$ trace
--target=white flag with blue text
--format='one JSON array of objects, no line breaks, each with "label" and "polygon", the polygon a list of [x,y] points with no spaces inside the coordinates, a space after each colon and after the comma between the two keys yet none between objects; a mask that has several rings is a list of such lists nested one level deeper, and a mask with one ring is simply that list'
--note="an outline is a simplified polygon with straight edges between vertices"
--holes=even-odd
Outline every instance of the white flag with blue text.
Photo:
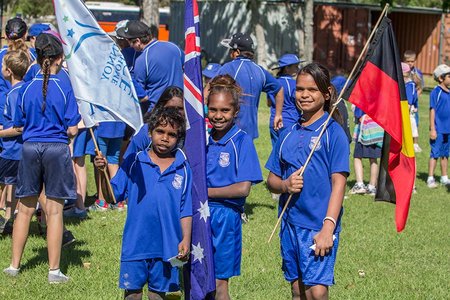
[{"label": "white flag with blue text", "polygon": [[136,130],[140,128],[143,122],[140,106],[132,80],[124,58],[119,47],[115,43],[101,28],[82,0],[53,0],[60,35],[62,39],[65,56],[70,76],[71,83],[80,108],[80,112],[87,128],[94,126],[97,122],[119,120],[123,121]]}]

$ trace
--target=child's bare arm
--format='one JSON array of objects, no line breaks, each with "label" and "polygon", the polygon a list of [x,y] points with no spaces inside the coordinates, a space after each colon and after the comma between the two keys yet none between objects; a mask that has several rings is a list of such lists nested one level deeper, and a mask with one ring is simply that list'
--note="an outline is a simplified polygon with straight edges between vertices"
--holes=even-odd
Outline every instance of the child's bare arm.
[{"label": "child's bare arm", "polygon": [[288,179],[284,180],[278,176],[270,172],[267,180],[267,185],[270,192],[280,194],[284,193],[288,193],[292,194],[299,193],[303,187],[303,177],[299,175],[301,171],[301,167],[300,169],[291,174]]},{"label": "child's bare arm", "polygon": [[0,138],[9,137],[13,137],[21,135],[23,131],[23,127],[10,127],[10,128],[3,130],[0,131]]},{"label": "child's bare arm", "polygon": [[249,181],[245,181],[243,182],[239,182],[228,186],[217,188],[208,188],[208,197],[213,198],[239,198],[246,197],[249,195],[251,186],[251,182]]},{"label": "child's bare arm", "polygon": [[78,125],[74,126],[72,126],[68,127],[67,132],[68,137],[71,138],[75,137],[77,135],[78,131]]},{"label": "child's bare arm", "polygon": [[437,134],[435,126],[435,111],[434,109],[430,109],[430,138],[431,140],[435,140],[437,138]]},{"label": "child's bare arm", "polygon": [[321,231],[314,237],[314,239],[316,246],[315,255],[325,256],[333,246],[333,233],[336,225],[334,222],[338,219],[342,206],[345,190],[346,182],[347,178],[345,174],[341,173],[332,173],[332,190],[326,216],[332,218],[325,218],[323,224]]},{"label": "child's bare arm", "polygon": [[191,216],[189,217],[185,217],[180,220],[181,224],[183,238],[181,242],[179,243],[178,248],[178,257],[180,260],[187,261],[189,257],[191,241],[192,225],[192,218]]}]

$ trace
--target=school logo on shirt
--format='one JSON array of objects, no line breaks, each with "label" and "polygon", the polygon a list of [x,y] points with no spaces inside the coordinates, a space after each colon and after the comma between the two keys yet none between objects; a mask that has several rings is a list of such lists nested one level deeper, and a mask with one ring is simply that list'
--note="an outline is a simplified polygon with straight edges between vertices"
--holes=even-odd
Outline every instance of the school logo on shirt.
[{"label": "school logo on shirt", "polygon": [[180,189],[183,181],[183,176],[177,174],[176,173],[172,182],[172,186],[176,189]]},{"label": "school logo on shirt", "polygon": [[221,167],[225,167],[229,166],[230,162],[230,154],[225,152],[221,152],[220,155],[219,160],[219,164]]},{"label": "school logo on shirt", "polygon": [[[309,149],[312,150],[318,138],[319,137],[311,137],[311,139],[309,145]],[[320,139],[318,143],[318,144],[315,150],[316,151],[321,149],[321,144]]]}]

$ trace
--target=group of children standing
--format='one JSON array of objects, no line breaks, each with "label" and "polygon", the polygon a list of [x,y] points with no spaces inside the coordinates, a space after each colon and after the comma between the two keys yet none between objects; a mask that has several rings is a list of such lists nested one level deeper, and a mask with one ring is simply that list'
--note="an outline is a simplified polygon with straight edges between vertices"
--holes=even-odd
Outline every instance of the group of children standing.
[{"label": "group of children standing", "polygon": [[[280,233],[282,267],[285,278],[290,282],[293,298],[321,299],[328,297],[328,287],[334,283],[334,270],[341,228],[342,206],[349,169],[349,139],[340,110],[335,110],[330,121],[325,122],[338,98],[328,70],[320,64],[310,63],[299,69],[300,59],[289,53],[279,59],[278,84],[283,87],[284,103],[281,119],[275,110],[280,89],[272,90],[277,95],[269,95],[268,102],[276,119],[271,134],[273,149],[266,164],[268,170],[267,187],[273,194],[279,194],[280,213],[290,195],[292,199],[283,217]],[[63,200],[77,199],[77,180],[86,181],[81,172],[75,177],[69,143],[74,137],[83,138],[77,127],[81,119],[70,82],[62,78],[63,51],[61,42],[54,34],[42,33],[36,37],[36,60],[40,70],[28,84],[22,80],[33,58],[30,52],[10,48],[2,60],[2,75],[12,85],[7,92],[2,132],[3,150],[0,154],[0,183],[18,187],[9,194],[20,199],[12,239],[12,257],[10,266],[3,271],[10,276],[18,276],[31,218],[39,200],[46,216],[49,265],[48,281],[53,284],[70,280],[59,269],[63,231]],[[186,128],[182,90],[176,86],[169,86],[163,91],[151,110],[144,116],[145,124],[133,137],[121,163],[115,160],[117,153],[95,156],[94,163],[97,168],[108,168],[113,176],[111,183],[115,197],[120,203],[127,202],[127,214],[122,243],[119,284],[126,299],[141,299],[144,285],[148,284],[148,299],[164,299],[164,293],[179,290],[178,267],[189,259],[192,227],[192,172],[183,150]],[[240,274],[242,247],[242,224],[245,202],[252,186],[263,180],[252,135],[240,129],[236,122],[240,110],[242,90],[235,78],[227,74],[212,74],[206,90],[207,115],[211,128],[207,144],[207,181],[216,281],[215,299],[229,299],[229,279]],[[444,129],[449,117],[442,112],[449,94],[450,70],[449,66],[439,66],[434,75],[440,84],[432,93],[430,120],[437,120],[429,135],[437,144],[430,160],[430,170],[435,157],[448,157],[448,133]],[[318,144],[309,166],[299,175],[314,144]],[[123,137],[99,136],[105,145]],[[16,30],[7,36],[12,40],[20,30]],[[325,133],[319,138],[322,128]]]}]

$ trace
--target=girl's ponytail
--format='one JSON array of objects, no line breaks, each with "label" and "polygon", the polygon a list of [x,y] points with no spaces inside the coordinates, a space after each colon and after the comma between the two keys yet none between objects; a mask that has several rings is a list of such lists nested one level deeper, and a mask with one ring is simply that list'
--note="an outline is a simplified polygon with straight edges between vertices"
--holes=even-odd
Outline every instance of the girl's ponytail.
[{"label": "girl's ponytail", "polygon": [[42,108],[42,112],[44,112],[46,108],[46,101],[48,85],[50,74],[50,67],[52,63],[52,61],[50,58],[46,57],[43,61],[42,64],[43,82],[42,90],[43,98]]}]

